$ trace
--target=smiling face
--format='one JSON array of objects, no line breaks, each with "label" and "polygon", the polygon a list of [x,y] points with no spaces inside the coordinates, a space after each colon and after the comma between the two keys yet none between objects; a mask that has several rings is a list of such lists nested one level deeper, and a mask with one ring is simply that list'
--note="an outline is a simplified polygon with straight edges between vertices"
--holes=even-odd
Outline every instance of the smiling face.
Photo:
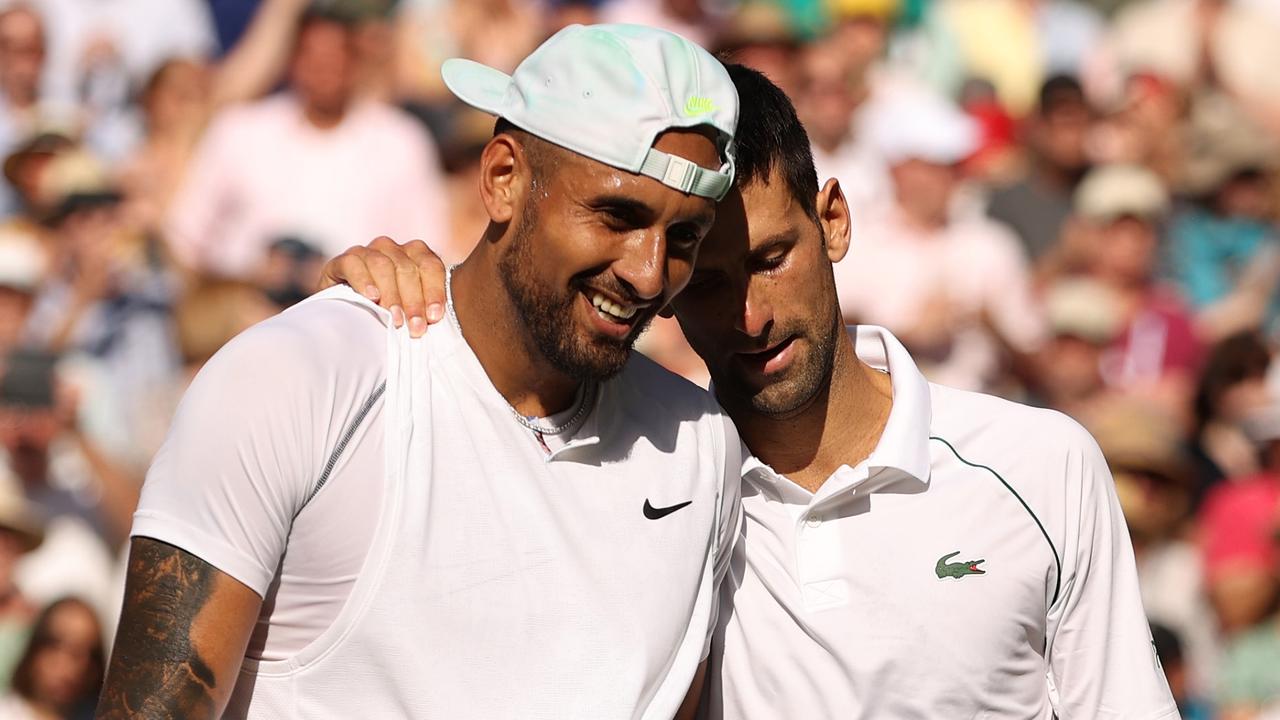
[{"label": "smiling face", "polygon": [[[679,192],[650,178],[621,171],[544,143],[533,154],[530,182],[510,208],[515,225],[498,261],[505,290],[540,353],[557,369],[575,379],[605,379],[621,370],[638,335],[656,312],[687,284],[702,239],[716,218],[712,200]],[[653,147],[709,168],[720,167],[719,154],[711,137],[697,131],[670,131],[661,135]]]},{"label": "smiling face", "polygon": [[673,305],[687,339],[706,363],[715,384],[717,396],[729,411],[746,410],[771,417],[787,417],[805,409],[828,386],[843,328],[831,264],[843,257],[848,245],[848,209],[837,182],[830,180],[817,197],[817,221],[806,213],[774,169],[767,182],[755,181],[730,194],[721,205],[717,221],[703,245],[692,281]]}]

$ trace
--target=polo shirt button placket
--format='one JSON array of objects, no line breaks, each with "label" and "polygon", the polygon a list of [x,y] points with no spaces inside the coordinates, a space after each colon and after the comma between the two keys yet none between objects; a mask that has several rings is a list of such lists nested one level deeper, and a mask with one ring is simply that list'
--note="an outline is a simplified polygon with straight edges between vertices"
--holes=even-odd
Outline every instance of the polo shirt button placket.
[{"label": "polo shirt button placket", "polygon": [[805,520],[805,525],[810,528],[816,528],[821,525],[822,521],[817,513],[810,513]]}]

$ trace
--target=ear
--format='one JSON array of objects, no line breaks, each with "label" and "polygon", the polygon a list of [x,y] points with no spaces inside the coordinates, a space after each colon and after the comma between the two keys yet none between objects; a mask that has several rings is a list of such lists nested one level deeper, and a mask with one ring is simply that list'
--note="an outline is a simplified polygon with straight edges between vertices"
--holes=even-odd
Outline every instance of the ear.
[{"label": "ear", "polygon": [[828,257],[832,263],[840,262],[849,249],[851,234],[851,222],[849,206],[837,179],[831,177],[819,192],[816,198],[816,207],[819,223],[823,230],[826,241],[826,250]]},{"label": "ear", "polygon": [[514,216],[528,182],[528,165],[519,141],[511,135],[499,134],[487,143],[481,154],[479,188],[481,197],[491,221],[497,224],[509,223]]}]

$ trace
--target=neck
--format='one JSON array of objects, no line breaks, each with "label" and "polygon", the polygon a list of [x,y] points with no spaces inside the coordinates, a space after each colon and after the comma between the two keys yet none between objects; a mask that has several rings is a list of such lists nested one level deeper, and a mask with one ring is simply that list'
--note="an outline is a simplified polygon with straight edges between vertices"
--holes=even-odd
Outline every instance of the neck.
[{"label": "neck", "polygon": [[486,236],[468,258],[453,271],[451,284],[454,308],[465,339],[496,389],[517,412],[530,417],[545,417],[567,409],[572,404],[579,382],[556,369],[540,351],[504,289],[496,258],[490,257],[493,244]]},{"label": "neck", "polygon": [[846,465],[852,467],[866,459],[876,447],[884,430],[892,404],[892,391],[889,376],[862,363],[856,356],[853,337],[842,333],[837,347],[830,385],[800,412],[784,418],[761,414],[740,406],[729,412],[750,450],[774,470],[811,492],[816,492],[835,471]]},{"label": "neck", "polygon": [[1057,191],[1070,192],[1077,184],[1081,175],[1081,171],[1068,169],[1051,163],[1043,157],[1039,157],[1034,160],[1034,178],[1042,186]]},{"label": "neck", "polygon": [[322,107],[307,103],[303,108],[304,116],[309,123],[318,129],[325,130],[331,129],[341,123],[345,116],[347,109],[346,105],[331,107]]},{"label": "neck", "polygon": [[931,232],[939,231],[946,227],[948,218],[945,211],[938,212],[908,203],[900,203],[901,216],[905,219],[908,225],[922,231]]}]

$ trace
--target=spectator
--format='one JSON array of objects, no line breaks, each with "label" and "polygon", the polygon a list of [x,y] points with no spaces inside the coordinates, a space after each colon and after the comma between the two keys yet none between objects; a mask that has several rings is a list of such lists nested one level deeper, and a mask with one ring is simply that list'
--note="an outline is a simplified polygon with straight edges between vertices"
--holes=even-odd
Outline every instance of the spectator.
[{"label": "spectator", "polygon": [[1035,261],[1057,244],[1065,223],[1072,213],[1072,195],[1088,167],[1086,141],[1091,119],[1091,110],[1079,83],[1067,76],[1053,76],[1042,85],[1036,111],[1026,122],[1025,136],[1029,153],[1029,166],[1024,177],[1009,185],[995,190],[991,195],[988,211],[991,217],[1007,224],[1017,233],[1030,259]]},{"label": "spectator", "polygon": [[1227,99],[1219,95],[1195,105],[1188,130],[1188,146],[1192,148],[1183,178],[1186,189],[1197,200],[1175,219],[1170,230],[1170,271],[1196,312],[1199,334],[1211,341],[1241,332],[1271,326],[1280,314],[1280,296],[1276,292],[1280,279],[1280,253],[1272,224],[1275,219],[1271,166],[1275,159],[1276,141],[1262,132]]},{"label": "spectator", "polygon": [[[199,148],[170,213],[169,240],[177,258],[192,269],[250,279],[273,240],[288,236],[298,237],[327,255],[334,255],[357,238],[386,234],[438,243],[445,237],[443,191],[434,145],[410,117],[381,103],[356,98],[352,27],[339,17],[311,13],[300,24],[289,76],[290,92],[226,111],[214,120]],[[359,183],[339,181],[359,177]]]},{"label": "spectator", "polygon": [[[37,132],[59,122],[68,123],[72,120],[65,111],[59,113],[56,107],[45,98],[41,85],[45,62],[45,32],[40,16],[32,6],[19,3],[0,9],[0,154],[9,154],[19,144]],[[9,188],[0,188],[0,213],[9,213],[17,209],[18,200]]]},{"label": "spectator", "polygon": [[1034,356],[1033,389],[1040,404],[1062,411],[1080,421],[1092,415],[1098,404],[1108,402],[1115,394],[1106,387],[1101,374],[1101,361],[1106,348],[1114,339],[1121,328],[1121,310],[1119,298],[1104,285],[1085,277],[1055,284],[1043,298],[1050,337],[1042,352]]},{"label": "spectator", "polygon": [[1075,0],[942,0],[931,5],[934,20],[954,45],[958,55],[953,61],[960,76],[974,76],[990,81],[995,87],[1003,105],[1018,117],[1032,109],[1037,90],[1047,76],[1060,73],[1078,74],[1095,47],[1102,39],[1102,20],[1093,9]]},{"label": "spectator", "polygon": [[129,211],[139,226],[159,233],[176,188],[183,178],[190,158],[206,122],[209,106],[209,94],[212,86],[209,69],[200,63],[188,60],[170,60],[159,67],[144,87],[141,96],[141,104],[145,119],[145,134],[134,154],[122,164],[120,172],[121,186],[130,206]]},{"label": "spectator", "polygon": [[1244,432],[1244,422],[1256,412],[1269,403],[1271,394],[1267,386],[1272,353],[1259,336],[1252,333],[1244,333],[1226,339],[1213,348],[1208,355],[1194,398],[1195,429],[1191,436],[1198,474],[1195,502],[1197,508],[1208,488],[1227,477],[1241,477],[1257,473],[1260,469],[1256,448]]},{"label": "spectator", "polygon": [[873,117],[874,142],[889,162],[895,201],[854,230],[854,241],[846,258],[834,268],[845,321],[885,325],[902,340],[927,376],[937,382],[967,389],[989,388],[996,381],[1005,344],[1026,355],[1036,351],[1043,339],[1042,319],[1031,293],[1029,273],[1016,239],[1007,229],[985,218],[952,212],[960,177],[958,165],[976,147],[976,130],[971,120],[943,100],[932,96],[895,100]]},{"label": "spectator", "polygon": [[17,564],[16,585],[34,601],[44,603],[71,593],[88,599],[101,614],[118,612],[118,596],[113,593],[113,553],[127,533],[139,483],[119,472],[77,427],[73,393],[63,389],[60,397],[55,395],[52,359],[47,355],[24,353],[9,356],[0,385],[0,478],[19,486],[27,500],[47,518],[45,541]]},{"label": "spectator", "polygon": [[1280,554],[1276,535],[1280,527],[1280,414],[1274,404],[1252,419],[1252,436],[1260,442],[1263,468],[1260,474],[1223,483],[1211,490],[1203,509],[1204,550],[1208,571],[1208,594],[1224,631],[1230,639],[1219,680],[1219,701],[1225,718],[1237,719],[1271,717],[1280,710],[1280,620],[1275,610],[1280,599]]},{"label": "spectator", "polygon": [[[6,157],[4,164],[4,176],[13,190],[16,206],[12,208],[3,224],[7,228],[28,235],[47,246],[53,243],[43,222],[53,213],[55,202],[60,199],[50,196],[48,184],[44,180],[45,172],[51,161],[60,154],[75,147],[71,139],[57,133],[41,132],[26,139]],[[44,247],[45,252],[50,252],[52,247]]]},{"label": "spectator", "polygon": [[34,302],[35,294],[44,276],[46,261],[45,252],[32,237],[8,229],[0,229],[0,357],[5,357],[23,342],[25,335],[24,331]]},{"label": "spectator", "polygon": [[117,0],[107,3],[90,0],[41,0],[40,9],[48,26],[48,61],[46,82],[49,95],[56,101],[78,105],[91,115],[99,116],[121,110],[130,98],[132,89],[141,86],[162,63],[173,57],[209,58],[216,52],[216,40],[208,6],[199,0]]},{"label": "spectator", "polygon": [[1273,123],[1277,105],[1280,100],[1280,83],[1270,69],[1280,64],[1280,47],[1274,41],[1279,26],[1272,15],[1259,10],[1255,3],[1224,0],[1143,0],[1129,5],[1115,18],[1098,62],[1092,68],[1091,75],[1099,93],[1115,95],[1128,76],[1136,72],[1151,73],[1190,93],[1205,89],[1220,89],[1245,101],[1246,105],[1274,130],[1280,126]]},{"label": "spectator", "polygon": [[0,716],[14,720],[87,720],[92,717],[105,671],[105,654],[100,620],[89,605],[75,598],[67,598],[56,601],[47,607],[36,622],[27,648],[14,673],[11,693],[0,700]]},{"label": "spectator", "polygon": [[396,35],[398,40],[397,83],[402,95],[411,100],[430,103],[443,101],[450,97],[443,84],[440,73],[440,65],[449,57],[463,57],[509,72],[543,40],[544,26],[536,4],[530,0],[403,0],[396,12]]},{"label": "spectator", "polygon": [[85,428],[112,456],[142,468],[149,458],[141,456],[126,429],[136,422],[137,400],[148,387],[169,377],[178,365],[168,316],[175,280],[158,265],[144,235],[124,216],[120,194],[96,159],[80,151],[64,153],[50,163],[44,175],[45,194],[59,199],[48,222],[56,242],[55,266],[39,294],[28,325],[28,340],[57,354],[68,354],[82,370],[78,381],[87,414]]},{"label": "spectator", "polygon": [[44,536],[43,521],[26,500],[20,489],[4,481],[0,486],[0,688],[6,687],[27,643],[28,636],[37,609],[22,592],[15,580],[16,564],[23,555],[40,546]]},{"label": "spectator", "polygon": [[[1280,597],[1280,563],[1275,541],[1276,518],[1280,502],[1280,429],[1273,407],[1267,423],[1258,429],[1256,437],[1263,441],[1263,470],[1259,474],[1222,483],[1210,490],[1200,513],[1201,540],[1208,598],[1214,610],[1219,628],[1227,639],[1233,641],[1244,636],[1273,612]],[[1224,689],[1232,685],[1231,671],[1224,667],[1221,681]]]},{"label": "spectator", "polygon": [[1192,388],[1202,360],[1203,348],[1195,332],[1190,312],[1174,288],[1157,282],[1160,225],[1170,208],[1167,193],[1156,175],[1138,166],[1109,165],[1096,168],[1084,179],[1075,196],[1075,209],[1087,232],[1086,274],[1107,286],[1120,300],[1124,328],[1103,360],[1103,377],[1111,387],[1154,401],[1175,417],[1189,422]]},{"label": "spectator", "polygon": [[867,78],[852,71],[843,48],[832,39],[809,47],[801,55],[801,83],[797,109],[810,137],[815,167],[820,177],[835,177],[841,180],[854,219],[864,218],[889,201],[892,193],[887,170],[883,159],[872,145],[860,121],[864,116],[857,111],[867,102],[870,90],[866,85]]},{"label": "spectator", "polygon": [[749,0],[734,13],[716,40],[717,55],[760,71],[792,97],[800,97],[800,76],[797,63],[800,52],[800,44],[785,12],[777,5],[759,0]]}]

